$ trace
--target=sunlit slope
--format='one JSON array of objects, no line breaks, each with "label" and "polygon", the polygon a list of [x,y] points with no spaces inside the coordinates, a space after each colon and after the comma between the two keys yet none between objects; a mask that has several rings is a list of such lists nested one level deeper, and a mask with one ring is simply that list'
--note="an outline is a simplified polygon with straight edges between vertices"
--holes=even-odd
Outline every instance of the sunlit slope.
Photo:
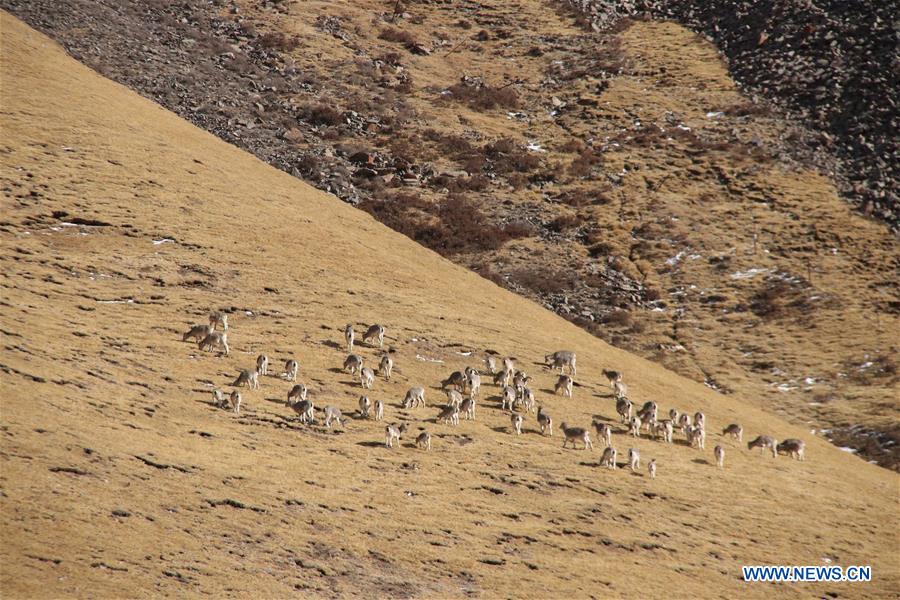
[{"label": "sunlit slope", "polygon": [[[793,426],[608,346],[550,313],[430,253],[361,213],[240,152],[72,61],[47,39],[2,15],[2,333],[2,588],[5,596],[138,596],[156,594],[496,597],[798,596],[890,596],[898,594],[897,476],[856,459]],[[624,370],[632,399],[707,413],[707,451],[614,435],[621,457],[631,445],[659,463],[659,478],[597,468],[600,451],[562,450],[562,437],[541,438],[530,415],[522,437],[513,436],[496,400],[497,388],[485,382],[476,421],[453,426],[432,422],[443,395],[434,386],[451,371],[476,362],[486,348],[514,356],[534,378],[534,391],[556,421],[588,426],[592,415],[614,421],[615,411],[601,368]],[[383,448],[383,424],[351,417],[361,388],[338,369],[344,357],[341,331],[345,323],[385,322],[396,366],[393,381],[378,380],[369,395],[385,401],[387,422],[408,421],[411,430],[399,448]],[[263,376],[261,391],[245,391],[241,416],[211,407],[211,385],[227,389],[240,368],[249,368],[260,351],[269,355],[277,372],[293,356],[316,404],[340,406],[348,418],[345,427],[301,426],[282,404],[290,383]],[[741,564],[824,564],[873,564],[875,582],[868,584],[765,585],[740,582]],[[761,433],[806,440],[805,463],[750,453],[716,434],[730,421],[744,424],[746,439]],[[181,333],[213,309],[231,310],[231,356],[222,359],[181,341]],[[535,364],[546,353],[564,347],[579,352],[579,383],[572,401],[549,395],[555,375]],[[403,412],[398,405],[406,388],[418,384],[427,386],[429,408]],[[422,426],[435,436],[430,454],[409,447]],[[718,472],[711,457],[716,443],[727,447],[726,469]],[[368,363],[378,362],[378,348],[360,348]]]}]

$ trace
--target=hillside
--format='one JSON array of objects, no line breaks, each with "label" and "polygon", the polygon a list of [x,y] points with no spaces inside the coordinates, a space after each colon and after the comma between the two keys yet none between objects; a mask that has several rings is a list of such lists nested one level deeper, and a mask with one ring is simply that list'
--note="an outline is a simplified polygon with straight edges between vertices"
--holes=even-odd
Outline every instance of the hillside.
[{"label": "hillside", "polygon": [[[760,410],[739,393],[725,396],[603,342],[552,313],[441,258],[351,207],[255,159],[70,59],[56,43],[0,12],[2,71],[2,128],[3,267],[0,480],[0,584],[4,597],[195,595],[239,596],[542,597],[708,597],[895,597],[899,592],[896,519],[897,476],[839,450],[825,440]],[[598,452],[563,450],[560,436],[540,437],[530,416],[521,437],[509,434],[509,418],[498,409],[495,386],[485,385],[476,421],[454,426],[432,423],[440,395],[436,382],[490,350],[514,356],[534,376],[538,397],[556,419],[586,426],[593,415],[614,422],[613,401],[600,369],[622,369],[634,401],[658,400],[662,410],[705,411],[710,433],[706,451],[614,434],[620,453],[632,445],[659,463],[659,478],[597,468]],[[210,390],[227,385],[263,351],[277,370],[293,356],[315,402],[353,412],[361,388],[341,371],[343,324],[383,322],[396,368],[391,382],[377,381],[371,395],[386,402],[386,420],[433,432],[433,451],[411,449],[410,435],[394,450],[383,448],[383,424],[349,417],[344,427],[303,426],[282,403],[290,385],[276,376],[262,377],[261,391],[246,391],[240,416],[212,407]],[[868,584],[752,585],[739,580],[740,564],[872,564],[874,581]],[[716,432],[734,420],[744,424],[747,439],[761,433],[806,440],[808,460],[772,459],[726,441]],[[220,358],[181,341],[182,332],[216,308],[229,312],[231,355]],[[549,396],[552,373],[533,363],[562,346],[578,351],[580,384],[572,400]],[[404,411],[397,407],[404,391],[414,383],[428,386],[429,408]],[[727,446],[726,469],[715,469],[711,446]],[[376,360],[378,349],[360,348],[367,361]]]}]

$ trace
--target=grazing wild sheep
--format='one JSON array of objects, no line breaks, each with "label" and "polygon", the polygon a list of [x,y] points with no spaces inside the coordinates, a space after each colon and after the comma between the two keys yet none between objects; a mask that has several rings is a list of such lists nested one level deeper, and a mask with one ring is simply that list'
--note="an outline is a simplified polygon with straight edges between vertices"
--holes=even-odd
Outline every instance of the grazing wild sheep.
[{"label": "grazing wild sheep", "polygon": [[627,387],[624,383],[620,381],[616,381],[613,385],[614,396],[618,399],[626,398],[627,394]]},{"label": "grazing wild sheep", "polygon": [[216,312],[209,316],[209,325],[215,330],[219,326],[221,326],[223,332],[228,330],[228,315],[220,312]]},{"label": "grazing wild sheep", "polygon": [[406,422],[398,426],[394,424],[386,425],[385,432],[386,437],[385,446],[389,448],[393,448],[393,441],[395,440],[399,441],[407,428]]},{"label": "grazing wild sheep", "polygon": [[415,442],[417,447],[426,451],[431,451],[431,435],[428,431],[424,431],[418,435]]},{"label": "grazing wild sheep", "polygon": [[352,354],[355,337],[355,333],[352,324],[347,324],[344,331],[344,337],[347,344],[348,352]]},{"label": "grazing wild sheep", "polygon": [[301,422],[305,424],[313,421],[315,417],[315,408],[313,402],[310,400],[303,400],[301,401],[290,404],[290,408],[299,416]]},{"label": "grazing wild sheep", "polygon": [[714,449],[714,454],[716,462],[718,468],[724,468],[725,452],[724,448],[720,445],[716,445]]},{"label": "grazing wild sheep", "polygon": [[329,405],[329,406],[324,407],[323,411],[324,413],[324,423],[327,428],[331,427],[332,422],[336,422],[342,427],[344,426],[342,420],[342,414],[339,408],[334,406]]},{"label": "grazing wild sheep", "polygon": [[256,364],[256,368],[259,374],[264,376],[268,374],[268,370],[269,358],[264,354],[262,354],[257,357]]},{"label": "grazing wild sheep", "polygon": [[299,371],[299,364],[295,359],[290,359],[285,362],[284,375],[288,381],[296,381],[297,376]]},{"label": "grazing wild sheep", "polygon": [[634,448],[630,448],[628,452],[629,467],[634,473],[640,466],[640,455],[638,450]]},{"label": "grazing wild sheep", "polygon": [[545,412],[542,406],[538,408],[538,409],[536,418],[541,430],[541,435],[548,434],[552,437],[553,433],[553,425],[551,416]]},{"label": "grazing wild sheep", "polygon": [[622,372],[603,369],[602,374],[608,379],[611,389],[616,382],[621,382],[623,378]]},{"label": "grazing wild sheep", "polygon": [[777,443],[776,449],[777,453],[789,454],[791,457],[801,461],[805,460],[804,454],[805,452],[805,442],[794,438],[789,438],[778,444]]},{"label": "grazing wild sheep", "polygon": [[498,372],[497,360],[495,356],[489,355],[485,355],[484,360],[484,364],[489,374],[494,375]]},{"label": "grazing wild sheep", "polygon": [[295,402],[299,401],[306,400],[308,392],[307,388],[304,384],[300,383],[295,385],[288,391],[286,405],[289,406]]},{"label": "grazing wild sheep", "polygon": [[554,392],[555,394],[559,394],[561,390],[564,397],[572,398],[574,381],[571,376],[563,374],[559,376],[559,377],[555,385]]},{"label": "grazing wild sheep", "polygon": [[393,364],[393,360],[389,355],[384,355],[381,359],[379,364],[378,371],[384,378],[386,380],[390,380],[392,374]]},{"label": "grazing wild sheep", "polygon": [[743,430],[742,426],[738,424],[730,424],[723,430],[722,435],[725,436],[729,436],[739,442],[742,442],[742,438]]},{"label": "grazing wild sheep", "polygon": [[777,457],[777,441],[773,437],[765,435],[761,435],[748,443],[748,451],[758,447],[763,451],[766,449],[770,449],[772,453],[773,458]]},{"label": "grazing wild sheep", "polygon": [[227,402],[224,393],[219,389],[214,389],[212,393],[213,395],[213,404],[218,408],[224,408]]},{"label": "grazing wild sheep", "polygon": [[612,428],[607,424],[597,421],[592,421],[592,424],[595,430],[598,440],[604,442],[607,447],[611,446],[612,436]]},{"label": "grazing wild sheep", "polygon": [[240,392],[236,390],[233,390],[230,396],[231,403],[233,407],[234,414],[240,414],[240,408],[242,397]]},{"label": "grazing wild sheep", "polygon": [[385,328],[379,324],[373,324],[368,328],[363,336],[363,341],[368,344],[371,344],[374,339],[378,342],[379,347],[383,347]]},{"label": "grazing wild sheep", "polygon": [[202,340],[215,330],[209,325],[193,325],[190,330],[183,334],[183,341],[187,341],[193,339],[198,342]]},{"label": "grazing wild sheep", "polygon": [[544,357],[544,362],[553,369],[560,369],[561,373],[565,368],[569,368],[569,373],[573,376],[577,375],[576,364],[577,357],[573,351],[560,350]]},{"label": "grazing wild sheep", "polygon": [[510,386],[504,386],[502,394],[502,410],[513,410],[516,399],[516,392],[514,388]]},{"label": "grazing wild sheep", "polygon": [[512,427],[513,431],[516,435],[521,435],[522,431],[522,427],[524,420],[523,416],[517,413],[513,413],[510,417]]},{"label": "grazing wild sheep", "polygon": [[640,437],[640,430],[642,426],[642,421],[638,416],[633,416],[630,422],[630,432],[633,437]]},{"label": "grazing wild sheep", "polygon": [[247,369],[241,371],[236,379],[232,384],[233,387],[247,386],[251,390],[259,389],[258,372],[255,370],[245,370]]},{"label": "grazing wild sheep", "polygon": [[573,445],[573,449],[577,448],[576,442],[580,441],[584,444],[584,449],[591,449],[592,451],[593,446],[589,437],[589,433],[586,429],[578,427],[568,427],[564,421],[560,426],[560,428],[564,434],[564,441],[563,448],[565,448],[567,443],[571,441]]},{"label": "grazing wild sheep", "polygon": [[656,460],[652,459],[648,464],[648,471],[651,479],[655,479],[656,478],[657,468]]},{"label": "grazing wild sheep", "polygon": [[610,469],[615,470],[617,467],[617,450],[611,446],[607,446],[604,450],[600,460],[600,466],[604,466]]},{"label": "grazing wild sheep", "polygon": [[632,410],[633,406],[631,402],[625,398],[621,398],[617,400],[616,407],[616,412],[620,415],[622,423],[627,423],[631,420],[632,416]]},{"label": "grazing wild sheep", "polygon": [[460,406],[463,400],[463,396],[458,390],[454,389],[449,389],[445,391],[448,399],[448,405]]},{"label": "grazing wild sheep", "polygon": [[370,412],[371,402],[368,396],[362,395],[364,396],[360,396],[358,404],[359,406],[359,416],[362,418],[368,418]]},{"label": "grazing wild sheep", "polygon": [[352,375],[358,374],[362,368],[364,359],[360,355],[354,354],[349,354],[345,359],[342,367],[344,371],[348,372]]},{"label": "grazing wild sheep", "polygon": [[376,421],[382,421],[384,417],[384,403],[380,400],[376,400],[374,403],[374,417]]},{"label": "grazing wild sheep", "polygon": [[406,409],[414,408],[420,404],[422,407],[426,407],[425,398],[425,391],[423,387],[416,386],[409,389],[404,397],[403,406]]},{"label": "grazing wild sheep", "polygon": [[466,378],[464,373],[460,371],[452,372],[449,377],[441,382],[441,388],[442,390],[452,386],[461,391],[465,390]]},{"label": "grazing wild sheep", "polygon": [[475,410],[476,402],[474,398],[470,397],[463,400],[459,406],[460,412],[464,415],[467,420],[475,420]]},{"label": "grazing wild sheep", "polygon": [[459,425],[459,414],[460,410],[458,405],[450,405],[442,408],[437,418],[437,422],[444,422],[453,425]]},{"label": "grazing wild sheep", "polygon": [[360,376],[360,382],[362,387],[366,389],[372,389],[375,379],[375,371],[368,367],[363,367],[359,370]]},{"label": "grazing wild sheep", "polygon": [[227,334],[223,332],[213,331],[207,335],[200,341],[198,346],[201,351],[210,351],[214,349],[219,349],[223,350],[225,356],[229,355],[230,351],[227,339]]}]

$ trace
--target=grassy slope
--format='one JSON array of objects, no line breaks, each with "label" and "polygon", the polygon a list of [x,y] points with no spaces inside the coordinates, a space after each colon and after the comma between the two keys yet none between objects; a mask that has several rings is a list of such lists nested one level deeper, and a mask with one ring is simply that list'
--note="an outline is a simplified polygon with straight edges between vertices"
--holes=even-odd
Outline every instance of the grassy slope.
[{"label": "grassy slope", "polygon": [[[8,596],[183,594],[187,593],[363,595],[551,595],[642,596],[647,594],[796,596],[796,587],[745,585],[737,577],[743,563],[873,564],[875,584],[805,586],[807,593],[884,596],[898,593],[896,516],[897,478],[732,397],[725,397],[603,343],[541,308],[502,290],[382,227],[369,217],[266,166],[75,63],[44,37],[3,14],[2,60],[2,91],[3,279],[2,480],[2,588]],[[541,439],[529,418],[522,438],[513,437],[493,400],[482,401],[478,423],[432,425],[433,408],[404,415],[396,405],[407,385],[433,382],[466,362],[455,351],[493,349],[518,356],[543,390],[553,381],[550,373],[532,364],[545,352],[565,346],[579,351],[582,385],[571,402],[538,392],[556,419],[587,425],[592,414],[613,417],[612,403],[598,375],[602,366],[624,369],[635,400],[707,412],[711,431],[738,420],[749,432],[806,438],[809,459],[804,463],[762,457],[730,446],[725,473],[711,467],[711,448],[704,453],[638,439],[633,445],[660,463],[659,479],[597,469],[598,453],[563,451],[558,437]],[[379,447],[381,425],[352,419],[345,429],[300,428],[280,403],[289,385],[264,377],[261,392],[245,392],[245,412],[239,418],[209,406],[209,384],[224,386],[262,350],[278,364],[295,355],[318,404],[334,403],[350,413],[360,390],[334,369],[341,362],[340,327],[347,321],[385,322],[399,372],[392,383],[378,382],[372,395],[387,401],[388,421],[406,418],[436,434],[433,453]],[[215,307],[241,309],[232,316],[232,356],[220,359],[180,342],[180,331]],[[104,227],[61,227],[78,216],[108,222]],[[244,503],[246,509],[211,504],[227,498]],[[632,442],[618,434],[614,443],[622,453]],[[55,467],[78,468],[84,475],[50,471]],[[416,360],[417,355],[443,359],[444,365]],[[173,467],[158,469],[135,457]]]}]

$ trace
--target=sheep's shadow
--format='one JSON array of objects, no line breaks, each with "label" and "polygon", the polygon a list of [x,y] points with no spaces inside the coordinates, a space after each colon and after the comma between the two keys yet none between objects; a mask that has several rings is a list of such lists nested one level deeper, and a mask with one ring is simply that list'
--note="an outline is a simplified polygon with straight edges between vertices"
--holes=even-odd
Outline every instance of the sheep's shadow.
[{"label": "sheep's shadow", "polygon": [[332,340],[327,339],[325,340],[321,340],[319,343],[327,347],[340,350],[345,348],[345,345],[339,343]]},{"label": "sheep's shadow", "polygon": [[696,459],[692,459],[692,463],[706,465],[711,465],[710,461],[706,459],[702,458],[694,458]]},{"label": "sheep's shadow", "polygon": [[356,445],[373,448],[380,447],[386,447],[383,441],[363,441],[355,443]]}]

